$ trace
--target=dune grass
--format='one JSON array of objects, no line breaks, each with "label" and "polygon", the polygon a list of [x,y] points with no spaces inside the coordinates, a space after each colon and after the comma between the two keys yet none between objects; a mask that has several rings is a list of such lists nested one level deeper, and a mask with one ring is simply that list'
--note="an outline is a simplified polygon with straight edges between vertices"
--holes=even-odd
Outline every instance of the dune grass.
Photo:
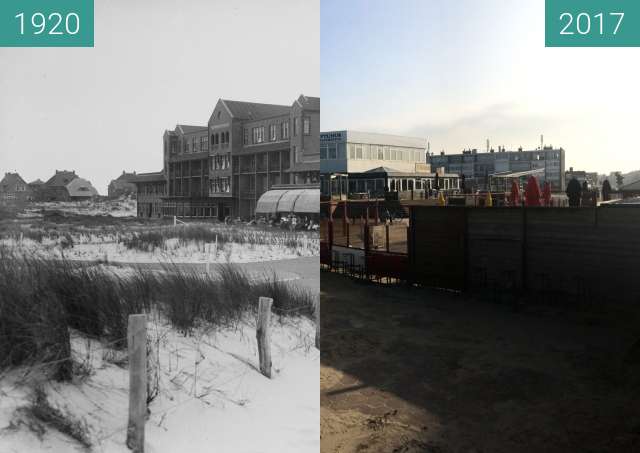
[{"label": "dune grass", "polygon": [[[19,365],[60,360],[70,356],[70,327],[90,337],[108,340],[116,347],[125,347],[128,315],[136,313],[158,313],[170,322],[173,327],[186,334],[199,327],[216,328],[232,326],[248,314],[255,312],[259,296],[273,297],[274,311],[284,316],[312,316],[315,297],[308,292],[298,289],[272,278],[253,279],[238,268],[230,264],[222,265],[210,275],[167,264],[159,273],[140,268],[124,273],[93,264],[15,254],[6,248],[0,248],[0,369]],[[70,379],[70,366],[66,364],[56,368],[54,374],[57,379],[64,380]]]}]

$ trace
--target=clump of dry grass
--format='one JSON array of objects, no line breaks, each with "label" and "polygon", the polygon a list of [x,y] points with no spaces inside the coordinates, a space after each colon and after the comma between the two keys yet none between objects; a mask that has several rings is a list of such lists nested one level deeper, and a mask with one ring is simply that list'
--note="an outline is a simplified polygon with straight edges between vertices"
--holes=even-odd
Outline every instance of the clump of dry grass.
[{"label": "clump of dry grass", "polygon": [[76,419],[72,416],[51,405],[44,390],[41,386],[35,386],[33,401],[30,406],[26,408],[26,412],[35,419],[45,424],[74,439],[87,449],[91,448],[92,444],[87,423],[84,421]]},{"label": "clump of dry grass", "polygon": [[280,246],[294,249],[307,248],[311,241],[317,240],[318,236],[317,232],[280,230],[271,228],[230,226],[221,224],[208,225],[204,224],[192,224],[190,225],[163,227],[135,232],[122,236],[122,243],[128,248],[143,251],[151,251],[164,248],[168,240],[177,239],[182,246],[194,243],[201,247],[205,244],[211,244],[215,243],[222,248],[225,244],[232,243],[244,245],[261,245]]},{"label": "clump of dry grass", "polygon": [[311,316],[313,312],[313,298],[309,293],[291,287],[275,278],[253,279],[233,264],[220,265],[216,272],[210,275],[168,264],[159,273],[140,268],[129,274],[117,273],[92,264],[14,254],[7,249],[0,247],[0,368],[19,365],[55,361],[55,376],[61,380],[72,379],[71,353],[69,329],[73,328],[91,338],[106,339],[118,349],[126,345],[127,322],[130,314],[156,312],[162,314],[178,330],[187,333],[200,326],[217,328],[234,325],[247,313],[254,311],[259,296],[273,297],[274,310],[285,316]]}]

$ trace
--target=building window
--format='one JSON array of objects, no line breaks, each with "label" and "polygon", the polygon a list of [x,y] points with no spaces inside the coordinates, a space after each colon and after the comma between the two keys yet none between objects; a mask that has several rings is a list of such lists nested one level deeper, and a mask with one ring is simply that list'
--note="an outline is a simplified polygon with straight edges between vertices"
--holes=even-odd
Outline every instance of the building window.
[{"label": "building window", "polygon": [[183,143],[183,152],[188,152],[188,147],[189,145],[187,140],[184,140]]},{"label": "building window", "polygon": [[225,143],[228,144],[230,143],[230,138],[229,133],[227,130],[225,133]]},{"label": "building window", "polygon": [[325,145],[321,145],[320,150],[320,159],[322,160],[326,160],[327,158],[327,146]]},{"label": "building window", "polygon": [[356,158],[355,145],[351,143],[348,144],[349,154],[349,159],[354,159]]},{"label": "building window", "polygon": [[306,135],[310,135],[310,119],[309,117],[305,117],[303,120],[303,134]]},{"label": "building window", "polygon": [[293,135],[296,136],[298,135],[299,131],[299,119],[296,117],[294,117],[293,122]]},{"label": "building window", "polygon": [[276,126],[277,125],[273,124],[269,126],[270,134],[270,141],[276,141]]},{"label": "building window", "polygon": [[289,122],[287,121],[281,123],[281,138],[284,139],[289,139]]},{"label": "building window", "polygon": [[192,152],[196,152],[196,137],[192,137],[192,143],[191,148]]},{"label": "building window", "polygon": [[255,144],[264,142],[264,126],[259,126],[261,127],[257,127],[253,128],[253,143]]},{"label": "building window", "polygon": [[249,130],[248,128],[244,128],[244,136],[243,141],[244,145],[248,145],[249,143]]},{"label": "building window", "polygon": [[346,144],[344,143],[339,143],[338,146],[338,159],[346,159]]},{"label": "building window", "polygon": [[334,142],[333,144],[330,144],[328,148],[328,158],[331,159],[337,159],[337,146]]},{"label": "building window", "polygon": [[294,157],[294,161],[297,163],[301,163],[304,159],[303,160],[304,149],[300,147],[294,145],[293,147],[292,145],[292,152]]}]

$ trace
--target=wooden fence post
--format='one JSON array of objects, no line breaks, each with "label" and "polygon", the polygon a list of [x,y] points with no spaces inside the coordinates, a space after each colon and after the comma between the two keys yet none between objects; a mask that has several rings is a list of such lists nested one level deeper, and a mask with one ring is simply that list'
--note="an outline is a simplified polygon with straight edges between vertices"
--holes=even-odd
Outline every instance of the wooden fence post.
[{"label": "wooden fence post", "polygon": [[263,375],[271,379],[271,369],[272,367],[270,349],[270,324],[271,310],[273,299],[265,297],[259,297],[258,321],[256,334],[258,343],[259,361],[260,370]]},{"label": "wooden fence post", "polygon": [[129,392],[129,416],[126,445],[135,453],[144,453],[144,434],[147,405],[147,394],[146,319],[146,315],[142,314],[129,315],[128,321],[127,342],[128,346],[130,387]]},{"label": "wooden fence post", "polygon": [[316,328],[315,341],[315,347],[320,350],[320,300],[319,296],[316,300],[315,309],[314,311]]}]

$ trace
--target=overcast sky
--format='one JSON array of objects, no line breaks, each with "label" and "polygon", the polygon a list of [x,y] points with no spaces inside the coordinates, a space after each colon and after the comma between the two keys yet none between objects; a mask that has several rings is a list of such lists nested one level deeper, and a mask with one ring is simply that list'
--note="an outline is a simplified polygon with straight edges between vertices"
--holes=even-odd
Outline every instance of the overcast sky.
[{"label": "overcast sky", "polygon": [[567,152],[567,166],[603,173],[640,169],[640,139],[637,132],[640,115],[640,49],[545,49],[544,44],[544,1],[458,0],[401,0],[394,2],[378,0],[321,0],[321,58],[322,130],[349,129],[412,135],[428,138],[432,151],[460,152],[464,148],[485,149],[487,137],[496,149],[500,144],[515,150],[519,146],[530,149],[538,147],[543,133],[547,145],[562,146]]},{"label": "overcast sky", "polygon": [[135,0],[95,0],[95,47],[86,49],[0,48],[0,172],[17,171],[29,182],[37,178],[46,180],[58,169],[76,170],[79,175],[91,180],[101,194],[105,194],[109,182],[123,171],[159,171],[162,167],[162,135],[165,129],[173,129],[176,123],[205,125],[218,98],[285,104],[291,104],[301,93],[318,97],[320,90],[320,7],[319,0]]}]

